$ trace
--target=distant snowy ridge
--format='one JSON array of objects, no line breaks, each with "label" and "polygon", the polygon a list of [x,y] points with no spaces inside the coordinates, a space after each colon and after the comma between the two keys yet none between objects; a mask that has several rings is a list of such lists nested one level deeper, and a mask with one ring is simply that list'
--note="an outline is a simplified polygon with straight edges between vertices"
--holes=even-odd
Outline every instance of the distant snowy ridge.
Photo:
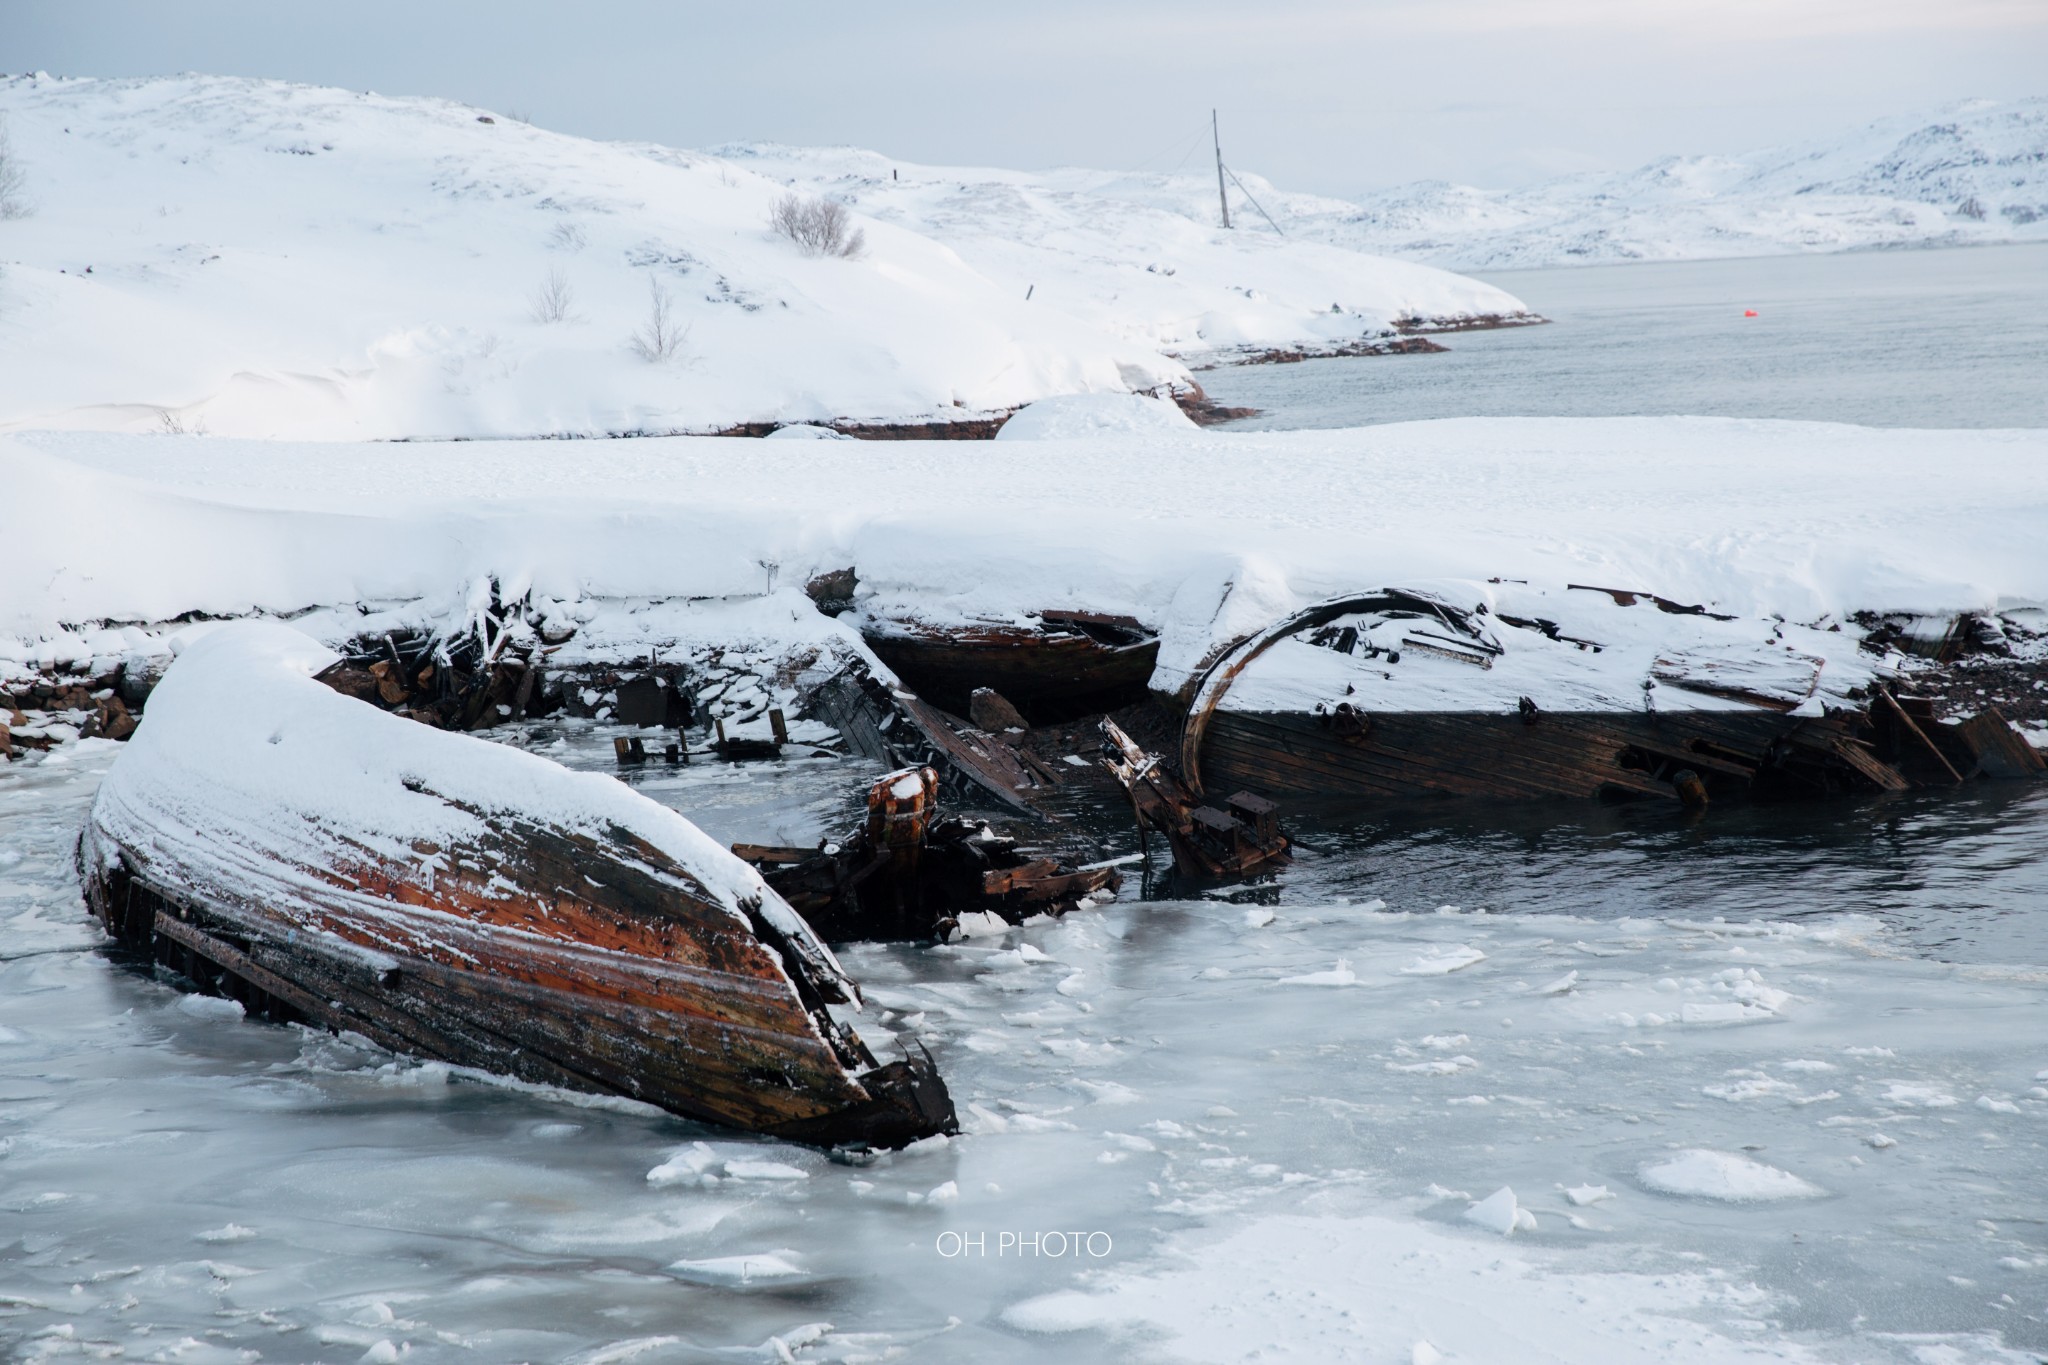
[{"label": "distant snowy ridge", "polygon": [[[1307,242],[1286,246],[1171,219],[1172,241],[1137,230],[1033,246],[1032,286],[1018,283],[1001,249],[965,250],[853,201],[867,250],[857,259],[806,256],[768,226],[785,180],[712,155],[564,136],[456,103],[233,78],[56,79],[43,75],[0,79],[0,103],[31,214],[0,221],[0,429],[180,430],[289,439],[599,435],[836,420],[912,422],[999,413],[1052,394],[1146,391],[1189,382],[1188,369],[1163,349],[1246,343],[1281,345],[1384,334],[1398,310],[1432,317],[1521,308],[1502,292],[1452,274]],[[648,348],[658,306],[669,345]],[[1170,282],[1163,295],[1124,282]]]},{"label": "distant snowy ridge", "polygon": [[1426,181],[1363,197],[1356,206],[1301,205],[1286,195],[1266,204],[1291,231],[1359,250],[1388,252],[1462,269],[1746,256],[1883,247],[1983,244],[2048,240],[2048,96],[2011,101],[1971,100],[1923,116],[1885,119],[1838,138],[1733,156],[1672,156],[1631,171],[1577,175],[1512,192]]}]

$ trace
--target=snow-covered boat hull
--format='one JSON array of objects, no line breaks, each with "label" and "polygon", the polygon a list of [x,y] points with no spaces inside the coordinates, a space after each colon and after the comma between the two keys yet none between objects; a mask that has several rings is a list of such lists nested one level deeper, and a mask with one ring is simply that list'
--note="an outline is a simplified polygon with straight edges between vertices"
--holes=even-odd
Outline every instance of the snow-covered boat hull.
[{"label": "snow-covered boat hull", "polygon": [[542,1083],[629,1096],[689,1117],[810,1142],[894,1145],[953,1127],[944,1085],[923,1058],[880,1066],[829,1007],[858,1005],[857,989],[801,919],[752,871],[675,814],[601,775],[573,773],[528,753],[403,721],[331,691],[313,678],[334,656],[282,626],[237,624],[199,642],[167,675],[134,742],[103,783],[78,847],[90,908],[120,941],[265,1014],[355,1031],[391,1048]]},{"label": "snow-covered boat hull", "polygon": [[1277,800],[1404,800],[1424,797],[1670,799],[1696,805],[1718,796],[1793,797],[1952,785],[1974,776],[2038,776],[2041,763],[1993,709],[1960,726],[1944,726],[1848,645],[1808,627],[1796,648],[1779,622],[1767,636],[1757,625],[1644,593],[1572,588],[1573,601],[1522,595],[1565,621],[1455,603],[1440,593],[1392,589],[1317,603],[1238,643],[1203,674],[1183,725],[1180,767],[1198,792],[1249,788]]}]

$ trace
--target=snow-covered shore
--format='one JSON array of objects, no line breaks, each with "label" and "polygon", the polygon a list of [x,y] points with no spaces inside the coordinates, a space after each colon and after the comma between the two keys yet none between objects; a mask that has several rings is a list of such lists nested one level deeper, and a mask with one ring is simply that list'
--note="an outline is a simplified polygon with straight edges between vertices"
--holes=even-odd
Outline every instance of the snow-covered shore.
[{"label": "snow-covered shore", "polygon": [[[860,256],[808,256],[769,228],[770,209],[790,187],[742,162],[648,144],[595,143],[455,103],[214,76],[132,80],[56,79],[38,75],[0,80],[0,105],[29,216],[0,220],[0,430],[53,427],[307,439],[599,435],[830,420],[913,422],[991,415],[1051,394],[1150,390],[1188,384],[1188,370],[1161,347],[1312,342],[1384,334],[1395,316],[1444,318],[1521,309],[1507,293],[1446,272],[1309,243],[1279,249],[1253,234],[1224,234],[1166,214],[1012,251],[993,239],[1042,232],[1033,214],[992,215],[980,226],[987,250],[957,250],[951,237],[856,212]],[[673,348],[646,347],[658,293]],[[1035,293],[1010,266],[1024,251]]]},{"label": "snow-covered shore", "polygon": [[1082,438],[994,443],[790,441],[676,438],[590,443],[311,444],[82,433],[0,436],[0,535],[10,566],[0,581],[0,654],[18,668],[159,648],[138,626],[186,615],[291,614],[324,607],[341,631],[363,605],[458,620],[489,581],[571,620],[608,622],[621,650],[653,644],[649,630],[711,631],[717,612],[778,615],[791,639],[834,629],[795,591],[813,574],[854,566],[863,608],[945,622],[1067,607],[1129,614],[1163,631],[1162,674],[1326,595],[1451,579],[1462,593],[1561,590],[1573,582],[1651,592],[1762,623],[1789,622],[1824,631],[1860,612],[1936,615],[2048,606],[2048,432],[1880,430],[1823,424],[1663,419],[1474,419],[1321,432],[1109,431]]},{"label": "snow-covered shore", "polygon": [[1290,347],[1326,349],[1394,340],[1396,323],[1434,331],[1535,320],[1520,301],[1495,286],[1408,261],[1362,255],[1351,244],[1313,237],[1282,237],[1240,199],[1236,231],[1219,231],[1214,180],[1077,169],[1036,172],[916,165],[857,148],[802,148],[763,144],[734,144],[715,151],[739,165],[813,193],[840,199],[867,214],[943,242],[981,273],[1015,293],[1080,316],[1105,332],[1190,359],[1233,350]]}]

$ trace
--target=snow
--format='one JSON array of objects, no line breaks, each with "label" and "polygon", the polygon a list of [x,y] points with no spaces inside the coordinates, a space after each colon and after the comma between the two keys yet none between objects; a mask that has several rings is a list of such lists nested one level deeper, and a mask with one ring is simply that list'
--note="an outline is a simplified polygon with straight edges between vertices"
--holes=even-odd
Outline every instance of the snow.
[{"label": "snow", "polygon": [[1100,395],[1064,395],[1031,403],[1007,420],[996,436],[996,440],[1037,440],[1184,433],[1196,430],[1195,424],[1172,402],[1138,395]]},{"label": "snow", "polygon": [[1637,1178],[1648,1189],[1665,1194],[1738,1203],[1822,1197],[1827,1191],[1791,1173],[1735,1153],[1693,1149],[1643,1165]]},{"label": "snow", "polygon": [[[1002,411],[1052,394],[1125,393],[1187,383],[1188,370],[1162,348],[1378,336],[1394,315],[1519,311],[1503,291],[1444,271],[1319,244],[1220,232],[1170,213],[1087,193],[1062,210],[1075,230],[1050,233],[1025,176],[986,172],[992,194],[970,229],[958,213],[889,203],[834,174],[818,187],[852,204],[867,250],[857,259],[806,257],[767,224],[795,169],[741,148],[719,155],[571,137],[452,102],[215,76],[115,79],[0,78],[0,104],[34,212],[0,234],[0,430],[51,427],[313,439],[521,436],[715,430],[740,423],[947,419]],[[635,350],[660,295],[680,344],[663,360]],[[551,284],[567,292],[563,308],[541,308]],[[930,171],[950,195],[955,173]]]},{"label": "snow", "polygon": [[[6,226],[0,305],[0,426],[193,431],[264,437],[374,438],[708,430],[739,422],[936,418],[1003,409],[1056,392],[1120,392],[1185,380],[1180,364],[1053,306],[1029,305],[926,236],[861,218],[868,249],[860,259],[808,258],[768,228],[768,211],[785,187],[724,159],[652,145],[590,142],[451,103],[220,76],[114,80],[23,77],[0,80],[0,102],[35,212]],[[653,289],[666,296],[681,348],[659,363],[636,355],[631,339],[648,324]],[[570,290],[567,317],[538,321],[534,299],[553,274]]]},{"label": "snow", "polygon": [[1066,311],[1109,333],[1188,358],[1243,347],[1290,347],[1389,338],[1398,319],[1450,324],[1469,319],[1526,314],[1523,303],[1499,287],[1407,261],[1366,254],[1331,233],[1296,230],[1302,216],[1343,215],[1355,206],[1313,196],[1281,195],[1256,176],[1242,177],[1287,230],[1280,236],[1234,193],[1234,230],[1221,229],[1214,178],[1064,168],[1041,172],[916,165],[857,148],[804,148],[742,142],[716,148],[715,154],[766,177],[846,202],[864,214],[942,242],[1011,297]]},{"label": "snow", "polygon": [[1917,114],[1888,118],[1836,137],[1737,155],[1668,156],[1633,170],[1577,174],[1519,190],[1499,191],[1425,181],[1360,196],[1354,205],[1260,194],[1290,233],[1358,249],[1427,260],[1452,268],[1489,270],[1618,261],[1694,259],[1909,246],[2048,240],[2048,96],[2008,100],[1969,100]]},{"label": "snow", "polygon": [[[96,794],[90,827],[173,885],[188,887],[214,904],[291,903],[304,897],[306,869],[416,864],[425,845],[444,859],[465,846],[488,847],[489,816],[501,812],[600,840],[634,835],[673,860],[676,871],[655,874],[750,925],[746,901],[830,965],[831,955],[756,872],[675,812],[601,775],[571,772],[544,758],[454,732],[439,731],[349,699],[312,679],[337,656],[296,629],[266,620],[218,624],[184,646],[151,697],[149,712]],[[440,937],[446,915],[388,902],[369,889],[331,889],[364,925],[386,925],[393,944]],[[193,996],[182,1007],[207,1016],[242,1010],[236,1002]]]},{"label": "snow", "polygon": [[[318,444],[61,432],[0,436],[0,533],[17,571],[0,577],[0,671],[61,660],[163,658],[162,634],[119,623],[321,608],[294,624],[330,643],[388,622],[462,621],[492,579],[577,631],[561,660],[644,657],[648,647],[689,640],[758,640],[764,650],[858,648],[845,621],[820,617],[797,589],[811,574],[855,566],[862,613],[945,624],[1063,607],[1131,614],[1163,631],[1156,686],[1174,689],[1217,647],[1322,597],[1403,585],[1470,607],[1555,620],[1606,648],[1598,655],[1499,624],[1512,655],[1490,670],[1405,652],[1395,673],[1421,688],[1464,686],[1479,707],[1512,706],[1524,680],[1547,709],[1642,707],[1645,681],[1707,667],[1719,656],[1820,660],[1818,694],[1837,698],[1884,661],[1857,654],[1852,613],[1989,611],[2047,602],[2048,436],[2038,431],[1927,431],[1716,419],[1464,419],[1323,432],[1113,434],[1004,443],[1002,477],[992,480],[980,446],[949,442],[775,442],[678,437],[605,443]],[[1362,680],[1353,657],[1292,643],[1272,650],[1275,695],[1308,703]],[[1652,591],[1738,619],[1676,616],[1568,584]],[[1676,685],[1655,685],[1658,708],[1724,704]],[[1267,684],[1253,675],[1231,694],[1241,705]]]},{"label": "snow", "polygon": [[1711,1273],[1574,1272],[1556,1255],[1522,1249],[1511,1255],[1460,1236],[1382,1216],[1264,1216],[1240,1223],[1222,1236],[1184,1235],[1174,1239],[1170,1266],[1149,1272],[1122,1270],[1105,1275],[1095,1289],[1064,1291],[1026,1301],[1004,1314],[1010,1326],[1039,1334],[1120,1328],[1136,1341],[1153,1336],[1175,1360],[1218,1363],[1270,1358],[1362,1363],[1394,1359],[1397,1349],[1416,1361],[1657,1362],[1684,1360],[1708,1365],[1825,1359],[1787,1341],[1743,1341],[1737,1326],[1717,1328],[1693,1319],[1709,1314],[1742,1316],[1758,1308],[1756,1291]]}]

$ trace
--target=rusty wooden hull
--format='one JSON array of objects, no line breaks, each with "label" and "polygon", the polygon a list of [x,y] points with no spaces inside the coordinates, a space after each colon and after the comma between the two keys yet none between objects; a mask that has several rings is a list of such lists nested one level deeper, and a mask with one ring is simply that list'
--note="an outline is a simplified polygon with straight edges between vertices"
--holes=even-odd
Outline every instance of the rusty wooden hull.
[{"label": "rusty wooden hull", "polygon": [[1345,798],[1403,800],[1434,796],[1495,798],[1679,799],[1672,777],[1683,769],[1700,775],[1710,789],[1754,789],[1761,773],[1767,786],[1785,791],[1855,789],[1855,779],[1842,775],[1838,746],[1859,744],[1844,722],[1828,719],[1803,720],[1768,711],[1693,712],[1674,716],[1544,713],[1531,725],[1519,717],[1456,712],[1375,714],[1363,733],[1342,734],[1323,717],[1291,713],[1245,713],[1219,710],[1209,718],[1199,750],[1200,780],[1212,792],[1247,786],[1281,800]]},{"label": "rusty wooden hull", "polygon": [[[161,883],[117,854],[114,868],[87,877],[87,900],[95,915],[125,946],[176,969],[199,986],[239,1000],[255,1015],[355,1032],[395,1051],[568,1089],[624,1095],[690,1118],[811,1142],[895,1145],[950,1128],[953,1114],[942,1084],[923,1061],[851,1074],[860,1059],[843,1054],[785,987],[744,970],[718,972],[565,939],[545,943],[483,925],[436,924],[412,936],[317,913],[261,913]],[[104,860],[105,850],[87,846],[84,861]]]},{"label": "rusty wooden hull", "polygon": [[1052,626],[1047,628],[969,627],[952,632],[874,628],[864,631],[864,639],[875,652],[918,696],[956,715],[968,715],[972,691],[985,686],[999,693],[1036,724],[1115,709],[1143,698],[1157,660],[1159,639],[1132,627],[1090,634],[1085,628]]}]

